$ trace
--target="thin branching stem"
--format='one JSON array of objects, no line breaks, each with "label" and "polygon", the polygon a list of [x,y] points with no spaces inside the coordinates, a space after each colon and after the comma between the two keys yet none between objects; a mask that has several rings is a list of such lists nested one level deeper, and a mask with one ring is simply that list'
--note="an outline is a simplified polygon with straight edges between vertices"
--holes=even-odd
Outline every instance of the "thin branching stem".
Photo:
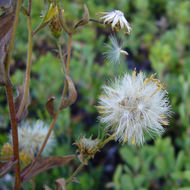
[{"label": "thin branching stem", "polygon": [[62,11],[63,10],[59,9],[59,20],[62,27],[69,36],[70,34],[70,32],[64,21],[62,13]]},{"label": "thin branching stem", "polygon": [[[45,138],[41,148],[40,149],[36,157],[30,166],[25,172],[23,176],[25,176],[30,172],[32,168],[39,159],[43,151],[52,132],[55,126],[56,121],[61,111],[61,108],[64,102],[64,98],[66,94],[67,90],[67,84],[65,80],[65,84],[63,89],[62,96],[60,103],[60,105],[50,125],[49,131],[48,132]],[[67,50],[67,54],[66,69],[66,74],[69,74],[70,70],[70,61],[71,57],[72,39],[73,35],[75,31],[80,24],[76,24],[73,28],[71,32],[69,32],[67,28],[66,31],[69,35]],[[58,47],[61,52],[60,44],[58,44]],[[84,167],[82,166],[78,166],[82,168],[78,170],[80,170]],[[62,53],[61,54],[62,56]],[[77,173],[76,174],[77,176]]]},{"label": "thin branching stem", "polygon": [[32,54],[32,27],[30,13],[29,11],[29,16],[27,16],[28,22],[28,49],[27,58],[26,71],[24,85],[24,92],[21,104],[20,105],[17,115],[17,118],[21,118],[20,117],[23,111],[27,101],[29,93],[30,81],[31,66]]},{"label": "thin branching stem", "polygon": [[65,60],[63,56],[61,45],[58,41],[57,43],[58,50],[59,52],[59,56],[61,60],[61,64],[63,68],[64,73],[66,70],[66,68],[65,63],[66,65]]},{"label": "thin branching stem", "polygon": [[13,152],[14,160],[18,160],[17,161],[15,168],[15,181],[14,190],[19,190],[20,188],[21,181],[20,178],[20,170],[19,153],[19,148],[18,135],[17,124],[15,112],[15,109],[13,97],[11,85],[9,83],[6,85],[6,89],[7,99],[9,107],[11,122],[12,135],[13,145]]},{"label": "thin branching stem", "polygon": [[17,6],[15,16],[13,28],[12,34],[10,42],[9,47],[6,58],[5,63],[5,69],[8,76],[9,76],[10,68],[10,61],[13,48],[15,39],[16,33],[17,28],[19,19],[19,15],[22,3],[22,0],[17,0]]},{"label": "thin branching stem", "polygon": [[85,165],[84,163],[81,163],[78,167],[70,177],[67,181],[66,184],[67,186],[70,182],[74,181],[73,180],[83,168]]},{"label": "thin branching stem", "polygon": [[89,21],[101,24],[105,24],[103,22],[95,19],[90,18]]},{"label": "thin branching stem", "polygon": [[[74,177],[76,177],[78,174],[82,169],[85,165],[85,163],[81,163],[71,176],[69,178],[66,183],[67,185],[71,182],[73,181]],[[97,151],[98,151],[106,145],[104,144],[106,144],[112,140],[114,139],[115,135],[114,133],[113,135],[109,136],[109,137],[99,144],[97,150],[94,154],[95,155]],[[89,155],[86,159],[87,162],[91,157]]]},{"label": "thin branching stem", "polygon": [[[55,126],[56,121],[61,111],[62,103],[63,105],[64,98],[66,94],[67,88],[67,84],[66,81],[64,87],[61,100],[59,108],[56,113],[50,125],[50,126],[49,130],[45,138],[41,148],[40,149],[35,159],[34,160],[25,172],[23,176],[26,176],[31,170],[36,163],[39,159],[41,155],[41,154],[43,151],[52,132]],[[72,36],[74,32],[74,31],[73,29],[70,35],[69,34],[68,47],[68,53],[66,69],[66,74],[70,73],[69,72],[70,62],[71,50],[71,46]]]}]

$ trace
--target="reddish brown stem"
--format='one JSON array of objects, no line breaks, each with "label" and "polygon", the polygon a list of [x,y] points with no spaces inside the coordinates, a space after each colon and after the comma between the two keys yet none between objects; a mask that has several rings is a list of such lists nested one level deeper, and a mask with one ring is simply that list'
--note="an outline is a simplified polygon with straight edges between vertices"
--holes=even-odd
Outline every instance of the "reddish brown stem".
[{"label": "reddish brown stem", "polygon": [[0,160],[3,161],[13,161],[15,159],[12,157],[1,157]]},{"label": "reddish brown stem", "polygon": [[17,124],[15,112],[15,108],[13,98],[11,85],[9,84],[7,84],[6,87],[7,100],[8,102],[10,115],[11,123],[12,132],[13,148],[13,154],[14,160],[18,160],[17,164],[15,166],[15,183],[14,190],[19,190],[20,188],[21,181],[20,178],[20,170],[19,153],[19,146],[18,137]]}]

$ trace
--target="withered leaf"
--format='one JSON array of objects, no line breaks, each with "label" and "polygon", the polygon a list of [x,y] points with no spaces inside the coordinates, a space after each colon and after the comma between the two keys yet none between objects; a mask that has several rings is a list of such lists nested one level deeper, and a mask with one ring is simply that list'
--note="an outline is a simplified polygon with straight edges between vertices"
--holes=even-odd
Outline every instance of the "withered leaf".
[{"label": "withered leaf", "polygon": [[[24,89],[23,85],[16,87],[18,96],[17,97],[15,101],[15,109],[16,113],[18,112],[20,106],[23,98],[24,93]],[[30,104],[30,96],[28,91],[28,96],[26,102],[24,106],[24,108],[20,116],[17,115],[19,114],[16,114],[16,116],[17,122],[20,122],[27,116],[28,112],[28,107]]]},{"label": "withered leaf", "polygon": [[56,186],[56,190],[66,190],[66,182],[64,178],[59,178],[61,179],[58,179],[54,182]]},{"label": "withered leaf", "polygon": [[14,12],[11,13],[2,15],[1,17],[0,15],[0,85],[4,85],[7,84],[7,76],[5,71],[5,67],[4,63],[8,49],[9,41],[11,38],[12,31],[14,18]]},{"label": "withered leaf", "polygon": [[62,166],[70,161],[76,157],[75,155],[70,155],[66,156],[54,156],[43,158],[42,158],[36,162],[32,169],[28,174],[24,175],[28,167],[30,167],[30,165],[25,168],[21,171],[21,178],[23,182],[29,180],[35,176],[52,168]]},{"label": "withered leaf", "polygon": [[49,114],[53,117],[54,117],[55,113],[54,107],[54,103],[55,97],[54,98],[53,96],[49,98],[46,104],[46,108]]},{"label": "withered leaf", "polygon": [[85,3],[84,5],[84,11],[85,15],[84,13],[84,18],[78,22],[75,26],[76,29],[79,25],[80,26],[87,24],[89,21],[89,12],[87,7]]},{"label": "withered leaf", "polygon": [[64,98],[63,100],[63,104],[61,105],[61,109],[63,109],[69,106],[75,102],[77,98],[77,92],[75,88],[75,86],[71,78],[67,75],[65,75],[65,76],[68,86],[69,93],[68,98]]},{"label": "withered leaf", "polygon": [[85,3],[84,6],[85,16],[83,20],[83,24],[85,24],[89,22],[89,11]]},{"label": "withered leaf", "polygon": [[13,26],[14,19],[16,7],[17,1],[15,0],[0,0],[0,8],[5,11],[0,16],[0,85],[4,85],[8,83],[9,81],[8,77],[5,71],[5,67],[4,63],[6,58],[6,55],[8,51],[9,42],[11,38]]},{"label": "withered leaf", "polygon": [[0,162],[0,179],[2,177],[9,172],[12,167],[17,163],[17,160],[13,161],[5,162]]}]

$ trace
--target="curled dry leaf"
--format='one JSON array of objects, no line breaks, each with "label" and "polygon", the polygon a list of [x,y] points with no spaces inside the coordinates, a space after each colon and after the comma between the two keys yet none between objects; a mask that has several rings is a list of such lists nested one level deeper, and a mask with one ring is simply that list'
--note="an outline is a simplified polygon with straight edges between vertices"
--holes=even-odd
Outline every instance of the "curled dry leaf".
[{"label": "curled dry leaf", "polygon": [[65,75],[65,76],[68,86],[69,93],[68,98],[63,98],[62,105],[61,104],[60,108],[63,109],[69,106],[75,102],[77,98],[77,92],[75,88],[75,86],[71,78],[67,75]]},{"label": "curled dry leaf", "polygon": [[76,157],[75,155],[70,155],[66,156],[55,156],[43,158],[37,161],[35,165],[34,165],[32,169],[29,173],[25,175],[25,173],[30,165],[25,168],[21,171],[21,178],[23,182],[26,181],[27,181],[39,174],[48,170],[52,168],[65,165],[67,163]]},{"label": "curled dry leaf", "polygon": [[17,160],[13,161],[5,162],[0,162],[0,179],[2,177],[9,172],[12,167],[17,163]]},{"label": "curled dry leaf", "polygon": [[49,98],[46,104],[46,108],[49,114],[53,117],[54,117],[55,113],[54,107],[54,103],[55,97],[54,98],[53,96]]},{"label": "curled dry leaf", "polygon": [[76,29],[79,25],[80,26],[87,24],[89,21],[89,12],[87,7],[85,3],[84,5],[84,11],[85,15],[84,13],[84,18],[78,22],[75,26]]},{"label": "curled dry leaf", "polygon": [[[15,109],[16,113],[17,113],[21,104],[23,98],[24,92],[24,88],[21,84],[21,86],[16,87],[18,96],[17,97],[15,101]],[[23,110],[21,115],[18,117],[18,115],[16,115],[17,122],[20,122],[27,116],[28,112],[28,107],[30,103],[30,96],[28,91],[28,96]]]},{"label": "curled dry leaf", "polygon": [[58,179],[54,182],[56,186],[56,190],[66,190],[66,182],[64,178],[59,178],[61,179]]},{"label": "curled dry leaf", "polygon": [[84,8],[85,16],[83,20],[83,24],[87,24],[89,21],[89,11],[86,5],[87,4],[84,4]]}]

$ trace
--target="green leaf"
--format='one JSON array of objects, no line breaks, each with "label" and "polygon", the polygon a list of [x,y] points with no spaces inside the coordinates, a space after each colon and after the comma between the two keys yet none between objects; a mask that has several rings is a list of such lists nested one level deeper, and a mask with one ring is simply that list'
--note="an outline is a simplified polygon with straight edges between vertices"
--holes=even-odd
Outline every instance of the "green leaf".
[{"label": "green leaf", "polygon": [[113,181],[117,189],[121,188],[120,187],[120,180],[122,173],[122,165],[119,165],[116,170],[113,178]]},{"label": "green leaf", "polygon": [[175,166],[175,171],[178,171],[182,169],[184,165],[184,160],[185,162],[184,158],[185,160],[185,155],[183,150],[179,152],[177,158]]},{"label": "green leaf", "polygon": [[168,166],[166,162],[164,157],[161,156],[159,157],[155,160],[155,164],[157,171],[158,178],[159,177],[165,175],[168,171]]},{"label": "green leaf", "polygon": [[121,176],[121,189],[124,190],[128,189],[132,190],[135,189],[134,185],[133,184],[133,180],[131,176],[126,174],[125,174]]}]

